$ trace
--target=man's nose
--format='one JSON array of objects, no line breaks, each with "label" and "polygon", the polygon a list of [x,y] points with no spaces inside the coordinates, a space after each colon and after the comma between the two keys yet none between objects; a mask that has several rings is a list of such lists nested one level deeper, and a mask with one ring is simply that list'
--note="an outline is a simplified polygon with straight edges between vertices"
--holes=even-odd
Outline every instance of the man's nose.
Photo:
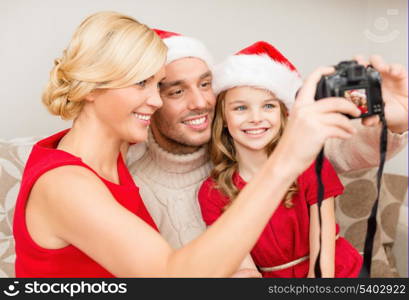
[{"label": "man's nose", "polygon": [[195,88],[193,90],[192,88],[191,98],[189,99],[188,108],[190,110],[194,110],[203,109],[207,108],[207,102],[206,98],[199,89]]}]

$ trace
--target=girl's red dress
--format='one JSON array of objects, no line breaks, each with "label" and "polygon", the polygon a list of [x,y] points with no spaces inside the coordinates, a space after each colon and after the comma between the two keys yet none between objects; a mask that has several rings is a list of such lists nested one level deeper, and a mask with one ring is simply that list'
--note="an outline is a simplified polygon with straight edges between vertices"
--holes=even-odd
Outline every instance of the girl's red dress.
[{"label": "girl's red dress", "polygon": [[[272,216],[251,252],[252,257],[257,267],[271,267],[281,265],[309,255],[309,207],[317,202],[317,182],[313,163],[308,169],[299,176],[297,180],[299,191],[292,199],[294,206],[288,209],[281,203]],[[215,182],[209,177],[201,186],[198,196],[203,218],[207,225],[211,225],[222,213],[223,209],[228,203],[228,198],[221,193],[215,186]],[[357,277],[362,264],[362,257],[350,243],[340,236],[336,241],[335,266],[335,277]],[[323,166],[322,178],[325,189],[324,199],[342,194],[343,186],[330,163],[325,158]],[[296,265],[282,270],[270,272],[262,272],[263,277],[293,277],[298,278],[307,277],[309,266],[309,259]],[[237,172],[233,178],[234,184],[241,190],[247,184]],[[337,224],[337,234],[339,229]]]}]

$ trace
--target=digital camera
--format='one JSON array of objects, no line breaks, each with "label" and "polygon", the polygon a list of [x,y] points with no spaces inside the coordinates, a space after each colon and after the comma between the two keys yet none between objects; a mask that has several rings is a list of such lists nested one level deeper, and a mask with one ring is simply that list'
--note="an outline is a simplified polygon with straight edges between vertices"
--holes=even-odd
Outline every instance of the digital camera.
[{"label": "digital camera", "polygon": [[[334,67],[336,71],[334,74],[323,76],[318,83],[315,98],[317,100],[328,97],[342,97],[356,105],[361,112],[361,115],[357,118],[361,118],[382,113],[383,109],[383,103],[381,89],[381,78],[379,72],[377,71],[371,66],[366,67],[357,63],[357,62],[353,60],[351,61],[343,61]],[[348,117],[352,119],[353,117],[348,115]]]}]

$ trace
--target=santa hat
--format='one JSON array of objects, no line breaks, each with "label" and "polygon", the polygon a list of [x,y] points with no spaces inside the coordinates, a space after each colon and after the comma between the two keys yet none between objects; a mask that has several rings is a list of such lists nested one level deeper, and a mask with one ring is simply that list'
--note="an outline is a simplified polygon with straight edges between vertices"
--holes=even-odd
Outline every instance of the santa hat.
[{"label": "santa hat", "polygon": [[265,89],[270,91],[285,104],[287,108],[291,107],[295,100],[295,96],[302,83],[300,76],[293,64],[286,58],[275,48],[267,42],[259,41],[248,47],[229,57],[223,62],[216,67],[213,73],[213,88],[216,94],[234,87],[241,86],[251,86]]},{"label": "santa hat", "polygon": [[168,47],[167,59],[166,64],[168,64],[178,59],[188,57],[193,57],[201,59],[207,64],[210,69],[213,65],[213,60],[211,55],[203,43],[196,39],[191,37],[184,36],[180,34],[172,32],[156,29],[152,29],[155,31]]},{"label": "santa hat", "polygon": [[366,94],[358,90],[351,90],[351,91],[350,95],[353,96],[357,96],[363,98],[367,97],[366,96]]}]

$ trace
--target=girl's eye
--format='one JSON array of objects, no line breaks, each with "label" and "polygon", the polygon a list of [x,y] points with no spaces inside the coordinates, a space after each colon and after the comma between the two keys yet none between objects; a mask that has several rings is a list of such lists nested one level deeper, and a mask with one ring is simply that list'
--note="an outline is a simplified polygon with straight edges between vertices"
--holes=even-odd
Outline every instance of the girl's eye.
[{"label": "girl's eye", "polygon": [[246,106],[242,105],[240,106],[238,106],[233,109],[237,111],[242,111],[246,109]]},{"label": "girl's eye", "polygon": [[144,81],[141,81],[135,84],[141,87],[145,87],[147,82],[147,80],[142,80]]},{"label": "girl's eye", "polygon": [[272,109],[276,107],[274,104],[265,104],[265,108],[268,109]]}]

